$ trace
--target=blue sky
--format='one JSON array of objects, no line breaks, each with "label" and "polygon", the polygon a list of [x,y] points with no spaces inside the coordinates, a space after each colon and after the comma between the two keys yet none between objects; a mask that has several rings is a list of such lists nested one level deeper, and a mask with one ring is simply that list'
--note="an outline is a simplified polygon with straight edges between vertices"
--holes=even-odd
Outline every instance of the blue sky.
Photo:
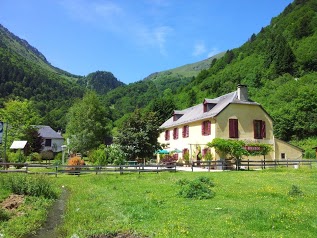
[{"label": "blue sky", "polygon": [[281,13],[292,0],[129,0],[8,0],[0,0],[0,23],[21,38],[25,39],[42,53],[52,65],[77,75],[85,75],[98,70],[111,71],[121,82],[128,83],[139,81],[151,74],[202,60],[221,52],[241,46],[254,33],[258,33],[262,27],[269,25],[271,19]]}]

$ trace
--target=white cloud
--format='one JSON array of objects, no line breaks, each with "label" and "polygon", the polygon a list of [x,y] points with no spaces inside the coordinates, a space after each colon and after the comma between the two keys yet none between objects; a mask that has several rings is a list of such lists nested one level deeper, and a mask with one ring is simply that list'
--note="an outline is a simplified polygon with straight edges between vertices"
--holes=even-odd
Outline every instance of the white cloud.
[{"label": "white cloud", "polygon": [[213,56],[221,52],[220,51],[220,50],[214,47],[215,48],[210,49],[212,50],[208,53],[208,58]]},{"label": "white cloud", "polygon": [[194,56],[199,56],[205,53],[207,50],[205,45],[204,42],[199,42],[194,45],[194,50],[192,54]]},{"label": "white cloud", "polygon": [[[164,25],[160,25],[160,22],[155,23],[142,20],[143,14],[142,12],[135,12],[129,4],[124,5],[119,5],[114,1],[103,1],[103,2],[79,0],[61,0],[61,4],[68,12],[72,17],[78,20],[88,22],[109,32],[119,34],[126,39],[132,40],[143,47],[156,47],[162,55],[167,55],[166,46],[167,39],[169,35],[173,30],[171,27]],[[152,3],[160,5],[166,4],[166,0],[153,0]]]}]

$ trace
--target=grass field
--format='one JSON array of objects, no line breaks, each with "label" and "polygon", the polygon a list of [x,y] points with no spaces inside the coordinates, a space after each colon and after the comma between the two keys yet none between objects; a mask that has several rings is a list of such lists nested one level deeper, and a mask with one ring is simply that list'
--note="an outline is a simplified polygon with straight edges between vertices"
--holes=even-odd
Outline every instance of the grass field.
[{"label": "grass field", "polygon": [[[57,177],[48,177],[53,184],[61,188],[63,186],[69,190],[69,197],[63,224],[58,230],[60,237],[97,237],[102,234],[121,233],[137,234],[141,237],[303,237],[316,237],[317,231],[317,214],[315,210],[317,206],[317,169],[279,169],[277,170],[255,171],[237,171],[213,173],[203,172],[191,173],[191,172],[127,174],[88,174],[81,176],[62,175]],[[185,178],[192,180],[201,176],[209,177],[216,185],[212,189],[215,193],[215,198],[204,200],[197,200],[178,197],[180,186],[176,182]],[[291,189],[294,184],[298,190]],[[6,196],[0,192],[0,198]],[[0,224],[0,233],[4,226]],[[293,191],[293,196],[288,193]],[[14,226],[19,224],[10,224]]]}]

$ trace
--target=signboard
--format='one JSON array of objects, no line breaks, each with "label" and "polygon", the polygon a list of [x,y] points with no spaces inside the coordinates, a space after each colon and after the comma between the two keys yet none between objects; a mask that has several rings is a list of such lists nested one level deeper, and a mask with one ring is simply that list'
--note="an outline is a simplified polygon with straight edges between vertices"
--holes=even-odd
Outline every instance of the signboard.
[{"label": "signboard", "polygon": [[0,145],[2,143],[3,131],[4,123],[2,122],[0,122]]},{"label": "signboard", "polygon": [[244,150],[245,149],[248,151],[260,151],[261,149],[261,147],[257,146],[244,146]]}]

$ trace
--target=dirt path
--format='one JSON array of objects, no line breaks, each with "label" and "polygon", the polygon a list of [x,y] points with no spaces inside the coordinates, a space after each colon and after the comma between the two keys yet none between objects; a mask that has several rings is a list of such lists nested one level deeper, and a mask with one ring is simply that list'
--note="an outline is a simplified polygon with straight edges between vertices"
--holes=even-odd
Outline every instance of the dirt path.
[{"label": "dirt path", "polygon": [[65,206],[67,199],[68,195],[68,191],[64,188],[63,189],[61,195],[55,202],[49,211],[46,222],[43,225],[36,233],[37,234],[25,236],[24,238],[44,238],[42,237],[49,238],[54,238],[58,237],[56,233],[56,229],[55,228],[59,225],[60,225],[63,219],[63,215],[65,210]]}]

